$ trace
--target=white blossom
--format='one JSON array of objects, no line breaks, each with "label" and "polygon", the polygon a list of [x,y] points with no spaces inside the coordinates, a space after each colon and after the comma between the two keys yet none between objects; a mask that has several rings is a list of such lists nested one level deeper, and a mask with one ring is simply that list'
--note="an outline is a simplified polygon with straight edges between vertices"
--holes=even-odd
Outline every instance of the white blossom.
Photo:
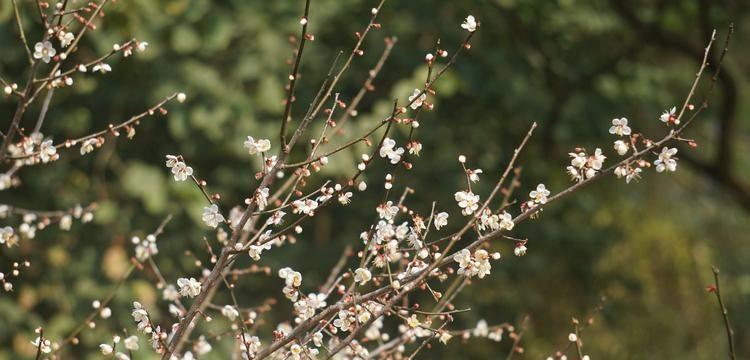
[{"label": "white blossom", "polygon": [[113,350],[114,350],[112,346],[108,344],[100,344],[99,346],[100,352],[104,355],[108,355],[112,354]]},{"label": "white blossom", "polygon": [[310,199],[303,200],[295,200],[292,204],[293,209],[293,213],[301,213],[309,216],[313,216],[315,211],[319,205],[317,201]]},{"label": "white blossom", "polygon": [[244,147],[247,148],[250,155],[253,155],[257,153],[262,153],[266,152],[271,149],[271,144],[269,140],[265,139],[259,139],[257,140],[250,136],[249,135],[244,143]]},{"label": "white blossom", "polygon": [[616,140],[614,143],[614,148],[618,154],[618,155],[623,156],[628,152],[629,148],[628,144],[621,140]]},{"label": "white blossom", "polygon": [[414,89],[413,94],[409,96],[409,100],[411,104],[410,107],[415,110],[422,106],[427,97],[426,93],[419,89]]},{"label": "white blossom", "polygon": [[[192,167],[188,166],[182,161],[177,161],[171,167],[171,171],[176,182],[177,181],[184,181],[194,173]],[[170,161],[168,159],[167,164],[169,168]]]},{"label": "white blossom", "polygon": [[472,15],[468,15],[465,20],[461,25],[461,27],[469,32],[473,32],[476,31],[477,25],[476,18]]},{"label": "white blossom", "polygon": [[355,282],[356,282],[362,285],[366,284],[368,282],[372,279],[372,275],[369,270],[363,268],[359,268],[355,270],[355,274],[354,278]]},{"label": "white blossom", "polygon": [[33,341],[31,343],[34,347],[39,349],[41,352],[45,354],[49,354],[52,350],[51,343],[48,339],[42,339],[38,337]]},{"label": "white blossom", "polygon": [[138,345],[139,340],[137,336],[135,334],[124,339],[124,345],[125,349],[129,350],[134,351],[139,349],[139,343]]},{"label": "white blossom", "polygon": [[537,188],[529,193],[530,198],[536,203],[543,204],[547,202],[548,198],[546,198],[550,195],[550,191],[545,188],[547,187],[543,184],[538,184]]},{"label": "white blossom", "polygon": [[401,147],[396,148],[396,143],[393,139],[385,138],[381,147],[379,151],[380,156],[384,158],[387,156],[392,164],[396,164],[400,161],[402,156],[404,153],[404,149]]},{"label": "white blossom", "polygon": [[527,250],[526,246],[520,243],[518,243],[514,249],[514,252],[515,256],[523,256],[526,254]]},{"label": "white blossom", "polygon": [[49,63],[52,57],[56,56],[56,51],[51,42],[47,41],[42,42],[37,42],[34,47],[34,51],[33,56],[36,59],[40,59],[46,63]]},{"label": "white blossom", "polygon": [[224,217],[219,211],[218,205],[214,204],[204,207],[204,211],[202,215],[202,219],[209,227],[215,228],[221,223],[225,221]]},{"label": "white blossom", "polygon": [[440,229],[448,224],[448,220],[449,214],[445,212],[441,212],[436,215],[434,221],[434,225],[436,229],[437,230],[441,230]]},{"label": "white blossom", "polygon": [[462,209],[462,214],[466,216],[471,214],[478,209],[480,200],[479,195],[475,195],[470,191],[459,191],[454,194],[455,200]]},{"label": "white blossom", "polygon": [[73,33],[69,32],[61,32],[58,34],[58,38],[60,42],[60,44],[63,48],[67,47],[74,41],[75,37]]},{"label": "white blossom", "polygon": [[664,147],[661,152],[658,156],[658,159],[654,161],[654,165],[656,165],[656,172],[664,172],[665,170],[668,172],[672,172],[676,171],[677,163],[676,159],[672,158],[679,150],[676,148],[672,148]]},{"label": "white blossom", "polygon": [[233,306],[229,305],[226,305],[222,308],[221,312],[223,316],[227,317],[230,321],[234,321],[240,315],[238,310]]},{"label": "white blossom", "polygon": [[631,128],[627,125],[629,121],[625,117],[617,119],[617,118],[612,120],[612,125],[609,130],[609,134],[615,134],[619,136],[630,135],[631,133]]},{"label": "white blossom", "polygon": [[399,209],[397,206],[393,205],[393,201],[388,201],[384,204],[380,204],[376,209],[380,218],[385,220],[392,221],[398,213]]},{"label": "white blossom", "polygon": [[97,63],[99,64],[95,64],[92,69],[93,72],[100,72],[101,74],[105,74],[112,71],[112,70],[111,66],[105,63]]},{"label": "white blossom", "polygon": [[177,280],[177,284],[180,289],[181,296],[188,297],[194,297],[200,294],[202,287],[201,282],[196,280],[197,279],[190,277],[192,278],[180,278]]},{"label": "white blossom", "polygon": [[263,210],[266,208],[267,204],[267,200],[269,196],[269,190],[267,187],[263,187],[258,190],[255,195],[256,199],[257,206],[259,210]]},{"label": "white blossom", "polygon": [[669,120],[675,121],[676,125],[677,124],[676,120],[674,116],[676,112],[676,107],[672,107],[671,109],[667,110],[664,111],[660,116],[660,121],[665,122],[663,123],[668,123],[671,121]]},{"label": "white blossom", "polygon": [[46,140],[41,143],[39,153],[40,158],[44,164],[51,160],[55,160],[57,151],[56,147],[53,145],[52,140]]},{"label": "white blossom", "polygon": [[98,146],[99,145],[99,141],[95,138],[91,138],[86,140],[81,143],[80,154],[84,155],[93,151],[94,150],[94,146]]}]

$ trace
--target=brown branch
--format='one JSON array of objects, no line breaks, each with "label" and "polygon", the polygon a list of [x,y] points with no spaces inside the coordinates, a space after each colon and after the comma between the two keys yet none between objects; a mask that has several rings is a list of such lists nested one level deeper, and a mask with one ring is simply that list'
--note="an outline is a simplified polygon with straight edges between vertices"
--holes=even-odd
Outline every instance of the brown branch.
[{"label": "brown branch", "polygon": [[711,289],[714,293],[716,297],[721,311],[726,333],[728,341],[729,353],[729,358],[732,360],[736,359],[734,339],[734,332],[731,326],[730,321],[728,315],[728,311],[723,301],[720,289],[719,273],[719,269],[713,265],[712,270],[714,276],[715,284],[715,289]]}]

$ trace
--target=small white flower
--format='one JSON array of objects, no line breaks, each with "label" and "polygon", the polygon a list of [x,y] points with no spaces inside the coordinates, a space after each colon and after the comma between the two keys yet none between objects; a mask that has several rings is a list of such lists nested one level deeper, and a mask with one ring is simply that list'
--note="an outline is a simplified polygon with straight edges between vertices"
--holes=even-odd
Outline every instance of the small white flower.
[{"label": "small white flower", "polygon": [[41,143],[40,147],[39,156],[43,163],[47,163],[51,160],[55,160],[57,151],[56,147],[53,145],[52,140],[46,140]]},{"label": "small white flower", "polygon": [[479,195],[475,195],[470,191],[459,191],[454,194],[455,200],[462,209],[462,214],[466,216],[470,215],[479,208]]},{"label": "small white flower", "polygon": [[570,333],[568,336],[568,340],[571,342],[576,342],[578,339],[577,335],[574,333]]},{"label": "small white flower", "polygon": [[609,130],[609,134],[615,134],[619,136],[627,135],[631,135],[631,128],[627,125],[629,121],[625,117],[618,119],[617,118],[612,120],[612,125]]},{"label": "small white flower", "polygon": [[113,350],[114,350],[112,346],[107,344],[100,344],[99,346],[100,352],[104,355],[108,355],[112,354]]},{"label": "small white flower", "polygon": [[527,250],[526,246],[520,243],[518,243],[514,249],[514,255],[517,256],[523,256],[526,254]]},{"label": "small white flower", "polygon": [[180,278],[177,280],[177,284],[180,289],[181,296],[194,297],[200,294],[202,288],[202,284],[194,278],[188,278],[190,279],[184,278]]},{"label": "small white flower", "polygon": [[178,102],[183,103],[186,101],[187,95],[185,93],[181,92],[179,94],[178,92],[176,99],[177,97]]},{"label": "small white flower", "polygon": [[384,158],[387,156],[392,164],[396,164],[400,161],[402,156],[404,153],[404,149],[401,147],[396,148],[396,143],[393,139],[385,138],[379,152],[380,156]]},{"label": "small white flower", "polygon": [[33,341],[31,343],[32,345],[37,348],[43,353],[48,354],[52,351],[51,344],[50,340],[44,339],[43,340],[39,337],[38,337]]},{"label": "small white flower", "polygon": [[671,109],[667,110],[664,111],[660,116],[660,121],[661,121],[665,123],[669,123],[671,119],[671,121],[676,121],[675,117],[674,116],[676,112],[676,107],[672,107]]},{"label": "small white flower", "polygon": [[587,165],[592,169],[596,170],[600,170],[602,168],[603,164],[603,163],[606,158],[607,157],[602,154],[602,150],[600,148],[596,148],[595,151],[594,155],[588,159]]},{"label": "small white flower", "polygon": [[292,204],[293,209],[293,213],[301,213],[309,216],[313,216],[315,211],[319,205],[317,201],[310,199],[303,200],[295,200]]},{"label": "small white flower", "polygon": [[572,166],[579,169],[583,168],[586,164],[587,160],[586,154],[583,152],[579,152],[577,153],[569,153],[569,155],[572,159],[571,160],[571,166]]},{"label": "small white flower", "polygon": [[389,220],[389,221],[393,220],[398,213],[399,209],[398,206],[393,205],[393,201],[388,201],[384,204],[379,205],[376,209],[380,218],[382,219]]},{"label": "small white flower", "polygon": [[[192,167],[188,166],[182,161],[178,161],[171,167],[171,171],[176,182],[177,181],[184,181],[194,173]],[[167,162],[169,167],[169,159]]]},{"label": "small white flower", "polygon": [[103,74],[105,74],[112,71],[112,70],[111,66],[105,63],[99,63],[95,65],[94,65],[92,69],[92,71],[97,72],[97,71]]},{"label": "small white flower", "polygon": [[621,140],[618,140],[614,142],[614,148],[618,154],[618,155],[622,156],[626,154],[628,152],[629,148],[628,144]]},{"label": "small white flower", "polygon": [[411,104],[410,107],[415,110],[423,105],[423,104],[427,97],[426,93],[419,89],[414,89],[413,94],[409,96],[409,100]]},{"label": "small white flower", "polygon": [[677,163],[676,159],[672,158],[679,150],[676,148],[672,148],[664,147],[661,152],[658,156],[658,159],[654,161],[654,165],[656,165],[656,172],[664,172],[665,170],[668,172],[672,172],[676,171]]},{"label": "small white flower", "polygon": [[483,173],[484,172],[480,169],[477,169],[473,170],[467,170],[468,175],[471,182],[472,181],[474,183],[478,182],[480,180],[479,175]]},{"label": "small white flower", "polygon": [[439,341],[445,345],[447,345],[448,341],[454,336],[447,331],[443,331],[445,332],[442,332],[439,338]]},{"label": "small white flower", "polygon": [[269,190],[267,187],[263,187],[257,191],[255,196],[258,209],[260,210],[264,210],[266,208],[269,195]]},{"label": "small white flower", "polygon": [[56,51],[51,42],[47,41],[42,42],[35,43],[33,57],[36,59],[40,59],[46,63],[49,63],[52,57],[56,56]]},{"label": "small white flower", "polygon": [[139,349],[139,343],[138,345],[139,340],[137,336],[135,334],[124,339],[124,343],[125,349],[129,350],[134,351]]},{"label": "small white flower", "polygon": [[261,139],[255,140],[252,136],[248,136],[246,141],[244,143],[244,147],[248,149],[249,154],[252,155],[259,153],[267,152],[271,147],[270,141],[266,139]]},{"label": "small white flower", "polygon": [[504,211],[502,215],[500,217],[500,228],[502,228],[509,231],[513,229],[514,225],[512,215]]},{"label": "small white flower", "polygon": [[437,230],[441,230],[440,229],[448,224],[448,220],[449,214],[445,212],[441,212],[436,215],[434,221],[434,225],[436,229]]},{"label": "small white flower", "polygon": [[346,205],[350,203],[351,203],[351,199],[353,195],[353,193],[351,192],[345,192],[347,193],[343,193],[338,196],[338,200],[342,205]]},{"label": "small white flower", "polygon": [[476,31],[477,25],[476,18],[472,15],[468,15],[465,20],[461,25],[461,27],[469,32],[473,32]]},{"label": "small white flower", "polygon": [[530,198],[536,203],[544,204],[547,202],[548,198],[546,198],[550,195],[550,191],[545,188],[547,187],[543,184],[538,184],[536,190],[532,190],[529,194]]},{"label": "small white flower", "polygon": [[355,282],[359,283],[359,284],[363,285],[370,281],[372,278],[372,276],[369,270],[363,268],[359,268],[355,270],[355,274],[354,278]]},{"label": "small white flower", "polygon": [[218,205],[214,204],[210,206],[204,207],[204,211],[202,216],[202,220],[209,226],[213,228],[217,228],[218,224],[223,222],[226,220],[223,216],[219,211]]},{"label": "small white flower", "polygon": [[420,326],[421,324],[421,322],[420,322],[415,314],[412,314],[407,320],[407,325],[411,328],[416,328]]},{"label": "small white flower", "polygon": [[229,319],[230,321],[234,321],[240,315],[238,310],[233,306],[229,305],[225,305],[221,310],[222,314],[223,315]]},{"label": "small white flower", "polygon": [[58,38],[60,42],[60,44],[63,48],[67,47],[74,41],[75,37],[73,33],[69,32],[61,32],[58,34]]},{"label": "small white flower", "polygon": [[84,155],[93,151],[94,150],[94,146],[98,146],[99,145],[99,141],[95,138],[91,138],[86,140],[81,143],[80,154]]},{"label": "small white flower", "polygon": [[136,47],[137,51],[140,52],[144,52],[148,46],[150,44],[147,42],[137,42]]}]

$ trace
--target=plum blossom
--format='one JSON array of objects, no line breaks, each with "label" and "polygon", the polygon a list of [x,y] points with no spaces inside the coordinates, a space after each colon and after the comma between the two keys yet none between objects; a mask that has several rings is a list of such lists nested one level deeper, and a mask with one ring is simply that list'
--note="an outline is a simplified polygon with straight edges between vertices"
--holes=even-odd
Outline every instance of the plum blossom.
[{"label": "plum blossom", "polygon": [[525,245],[521,243],[517,243],[515,248],[514,249],[514,255],[519,257],[525,255],[527,251],[527,249]]},{"label": "plum blossom", "polygon": [[137,324],[138,330],[142,330],[149,326],[150,322],[148,313],[139,302],[133,302],[133,310],[131,314],[134,320]]},{"label": "plum blossom", "polygon": [[470,169],[466,171],[471,182],[475,183],[479,181],[480,180],[479,175],[483,173],[482,169],[476,169],[472,170]]},{"label": "plum blossom", "polygon": [[95,64],[92,69],[93,72],[100,72],[101,74],[105,74],[112,71],[112,70],[111,66],[105,63],[97,63],[99,64]]},{"label": "plum blossom", "polygon": [[318,202],[314,200],[310,199],[306,199],[304,200],[295,200],[292,204],[293,209],[293,213],[301,213],[309,216],[313,216],[315,211],[318,206]]},{"label": "plum blossom", "polygon": [[411,103],[410,107],[415,110],[422,106],[427,97],[426,93],[419,89],[414,89],[413,94],[409,96],[409,100]]},{"label": "plum blossom", "polygon": [[672,148],[664,147],[661,152],[658,156],[658,159],[654,161],[654,165],[656,165],[656,172],[664,172],[665,170],[668,172],[672,172],[676,171],[677,163],[676,159],[672,158],[678,151],[677,148]]},{"label": "plum blossom", "polygon": [[531,198],[534,203],[542,204],[546,203],[550,194],[550,191],[545,188],[547,187],[543,184],[538,184],[537,188],[529,193],[530,198]]},{"label": "plum blossom", "polygon": [[361,285],[363,285],[370,281],[372,279],[372,275],[369,270],[363,268],[359,268],[354,271],[356,272],[355,273],[354,280]]},{"label": "plum blossom", "polygon": [[39,337],[38,337],[33,341],[31,343],[34,347],[39,349],[42,353],[47,354],[48,354],[52,351],[51,342],[47,339],[43,339]]},{"label": "plum blossom", "polygon": [[167,167],[171,168],[171,171],[176,182],[177,181],[184,181],[194,173],[192,167],[188,166],[183,162],[175,159],[170,158],[171,155],[167,155]]},{"label": "plum blossom", "polygon": [[264,210],[266,207],[268,203],[267,202],[269,195],[269,191],[268,187],[263,187],[257,191],[255,195],[257,206],[259,210]]},{"label": "plum blossom", "polygon": [[491,266],[489,253],[483,249],[476,250],[473,257],[468,249],[463,249],[454,256],[454,261],[459,264],[458,274],[470,277],[476,276],[481,279],[490,274]]},{"label": "plum blossom", "polygon": [[676,109],[676,107],[672,107],[671,109],[667,110],[664,111],[660,116],[659,120],[665,123],[674,122],[675,124],[679,124],[675,117]]},{"label": "plum blossom", "polygon": [[200,281],[198,281],[194,278],[180,278],[177,280],[177,284],[180,290],[180,296],[193,297],[199,295],[202,289],[202,285]]},{"label": "plum blossom", "polygon": [[625,117],[617,119],[617,118],[612,120],[612,125],[609,130],[609,134],[615,134],[619,136],[630,135],[631,133],[631,129],[628,125],[628,121]]},{"label": "plum blossom", "polygon": [[466,216],[470,215],[479,208],[479,195],[475,195],[470,191],[459,191],[454,194],[455,199],[460,207],[462,208],[462,214]]},{"label": "plum blossom", "polygon": [[435,216],[434,223],[435,229],[438,230],[448,224],[448,220],[449,214],[445,212],[440,212]]},{"label": "plum blossom", "polygon": [[57,53],[51,42],[47,41],[42,42],[37,42],[34,47],[33,57],[38,60],[41,59],[44,63],[49,63],[52,57],[54,57]]},{"label": "plum blossom", "polygon": [[614,142],[614,148],[618,155],[623,156],[628,152],[629,148],[628,144],[621,140],[618,140]]},{"label": "plum blossom", "polygon": [[138,345],[139,340],[137,336],[136,335],[132,335],[124,339],[124,343],[125,349],[132,351],[134,351],[139,349],[139,343]]},{"label": "plum blossom", "polygon": [[58,156],[56,147],[53,145],[52,140],[46,140],[41,143],[39,153],[40,158],[43,163],[46,163],[52,160],[56,160]]},{"label": "plum blossom", "polygon": [[63,48],[67,47],[74,41],[75,37],[73,33],[69,32],[61,32],[58,34],[58,38],[60,42],[60,44]]},{"label": "plum blossom", "polygon": [[393,205],[393,201],[388,201],[384,204],[380,204],[376,209],[380,218],[385,220],[392,221],[398,213],[399,209],[398,206]]},{"label": "plum blossom", "polygon": [[384,158],[387,156],[392,164],[396,164],[400,161],[402,156],[404,153],[404,149],[401,147],[396,148],[396,143],[393,139],[385,138],[381,147],[379,151],[380,156]]},{"label": "plum blossom", "polygon": [[257,139],[257,140],[250,136],[249,135],[244,143],[244,147],[247,148],[250,155],[253,155],[257,153],[263,153],[268,151],[271,147],[270,141],[266,139]]},{"label": "plum blossom", "polygon": [[234,321],[240,315],[238,310],[233,306],[229,305],[226,305],[222,308],[221,312],[223,316],[227,317],[230,321]]},{"label": "plum blossom", "polygon": [[472,15],[468,15],[465,20],[461,25],[461,29],[462,28],[469,32],[473,32],[476,31],[477,25],[476,18]]},{"label": "plum blossom", "polygon": [[204,207],[204,211],[202,216],[202,220],[209,226],[213,228],[217,227],[219,223],[226,221],[224,217],[219,211],[218,205],[214,204]]}]

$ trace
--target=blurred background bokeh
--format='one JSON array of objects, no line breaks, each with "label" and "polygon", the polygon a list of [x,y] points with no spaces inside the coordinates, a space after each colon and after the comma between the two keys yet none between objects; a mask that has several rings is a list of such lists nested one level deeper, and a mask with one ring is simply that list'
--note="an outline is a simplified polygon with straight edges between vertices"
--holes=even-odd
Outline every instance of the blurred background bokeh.
[{"label": "blurred background bokeh", "polygon": [[[344,135],[359,134],[389,111],[393,98],[405,99],[425,78],[424,57],[439,37],[451,52],[464,34],[458,25],[468,13],[482,21],[472,48],[438,84],[435,111],[422,114],[418,137],[425,146],[412,171],[398,171],[396,190],[408,185],[416,189],[410,204],[426,213],[434,199],[458,219],[452,197],[464,180],[455,157],[464,154],[485,173],[478,192],[486,195],[520,139],[534,120],[540,125],[523,157],[522,196],[542,181],[555,193],[571,183],[565,173],[569,151],[577,146],[601,147],[614,159],[608,128],[611,118],[626,116],[636,130],[658,137],[665,131],[658,117],[662,110],[682,103],[693,79],[708,35],[716,27],[722,40],[731,21],[737,29],[709,109],[686,134],[698,142],[698,149],[680,148],[678,173],[666,175],[648,171],[636,184],[608,178],[547,209],[539,219],[516,227],[515,235],[530,238],[528,256],[514,258],[510,241],[493,244],[505,257],[493,266],[491,278],[475,282],[460,296],[456,306],[473,309],[456,317],[456,328],[471,327],[479,320],[518,323],[529,314],[521,358],[540,359],[566,344],[572,317],[582,318],[606,296],[603,310],[583,336],[585,351],[595,359],[720,359],[726,355],[726,339],[717,303],[704,287],[712,282],[711,264],[721,268],[723,293],[735,326],[739,354],[750,357],[750,132],[748,90],[750,71],[750,3],[743,1],[508,0],[390,1],[380,13],[381,29],[368,36],[364,56],[356,58],[338,90],[345,101],[354,96],[383,49],[386,35],[399,38],[392,54]],[[94,223],[74,225],[70,233],[50,228],[16,248],[0,250],[0,264],[29,258],[33,265],[17,282],[15,292],[0,294],[0,359],[32,358],[33,328],[44,324],[47,337],[62,338],[90,312],[92,300],[103,297],[123,271],[132,252],[129,237],[150,233],[168,213],[175,216],[160,239],[157,260],[166,277],[201,273],[186,250],[208,263],[202,238],[211,235],[199,219],[204,200],[191,184],[173,182],[164,164],[165,154],[182,154],[212,191],[220,192],[225,208],[243,202],[258,167],[241,146],[246,135],[276,139],[292,49],[287,38],[297,32],[303,1],[120,0],[108,8],[105,25],[86,40],[78,57],[87,61],[132,37],[150,43],[146,54],[110,62],[114,71],[107,76],[79,76],[73,89],[56,91],[43,132],[59,140],[84,134],[136,114],[176,90],[188,93],[188,102],[170,108],[169,116],[144,121],[133,140],[108,141],[102,149],[82,158],[72,149],[54,164],[21,169],[22,187],[0,192],[0,202],[41,210],[98,202]],[[274,270],[293,263],[310,287],[322,283],[346,244],[359,244],[358,235],[370,223],[383,178],[366,177],[373,190],[358,194],[352,206],[321,211],[295,244],[264,254],[264,263]],[[350,50],[376,2],[369,0],[313,0],[310,29],[315,36],[304,57],[295,115],[311,101],[338,50]],[[140,272],[116,294],[112,318],[83,333],[80,348],[90,350],[124,327],[132,329],[129,307],[134,298],[168,317],[150,274]],[[21,83],[26,60],[14,27],[10,1],[0,1],[0,75]],[[425,358],[500,358],[508,352],[511,341],[472,340],[470,347],[458,340],[423,352]],[[242,304],[251,307],[280,292],[279,280],[255,274],[242,281],[237,290]],[[355,152],[335,157],[319,178],[341,178],[352,171]],[[41,38],[31,1],[22,1],[29,38]],[[269,324],[288,319],[288,303],[267,314]],[[7,126],[14,104],[0,99],[3,129]],[[230,343],[216,344],[211,358],[222,358]],[[80,352],[69,358],[99,358]]]}]

